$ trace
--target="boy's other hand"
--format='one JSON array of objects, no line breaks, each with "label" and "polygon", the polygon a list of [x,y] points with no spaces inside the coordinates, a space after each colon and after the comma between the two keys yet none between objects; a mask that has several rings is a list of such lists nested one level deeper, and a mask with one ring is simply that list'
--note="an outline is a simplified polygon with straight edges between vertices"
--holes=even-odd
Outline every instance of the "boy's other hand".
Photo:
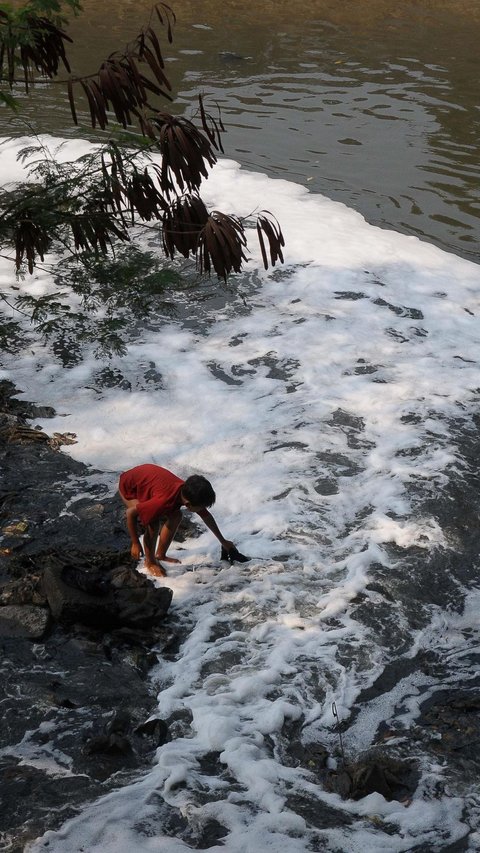
[{"label": "boy's other hand", "polygon": [[143,551],[141,546],[139,542],[135,543],[132,543],[131,547],[130,552],[132,558],[138,561],[141,557],[143,555]]},{"label": "boy's other hand", "polygon": [[232,542],[232,546],[228,551],[223,545],[221,551],[221,560],[227,560],[232,566],[234,562],[238,562],[242,563],[250,560],[250,558],[240,553],[236,547]]}]

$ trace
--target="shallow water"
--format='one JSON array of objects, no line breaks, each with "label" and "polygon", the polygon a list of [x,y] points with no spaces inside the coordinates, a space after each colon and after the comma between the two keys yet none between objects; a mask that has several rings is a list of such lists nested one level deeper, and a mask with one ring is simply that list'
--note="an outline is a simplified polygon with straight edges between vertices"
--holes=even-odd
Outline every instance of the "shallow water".
[{"label": "shallow water", "polygon": [[[480,163],[478,86],[480,21],[478,2],[391,2],[387,0],[341,3],[319,0],[297,7],[285,1],[241,4],[233,0],[198,0],[179,4],[174,44],[165,51],[177,101],[173,109],[184,110],[201,91],[220,106],[228,132],[225,140],[226,154],[252,169],[290,178],[357,209],[372,223],[422,237],[476,261],[480,232],[478,193]],[[90,73],[100,59],[132,38],[149,14],[150,2],[84,2],[85,14],[72,25],[74,71]],[[24,108],[33,127],[49,132],[72,133],[67,100],[63,87],[55,85],[40,89]],[[26,131],[23,122],[13,123],[22,134]],[[11,125],[10,115],[0,127],[0,131]]]}]

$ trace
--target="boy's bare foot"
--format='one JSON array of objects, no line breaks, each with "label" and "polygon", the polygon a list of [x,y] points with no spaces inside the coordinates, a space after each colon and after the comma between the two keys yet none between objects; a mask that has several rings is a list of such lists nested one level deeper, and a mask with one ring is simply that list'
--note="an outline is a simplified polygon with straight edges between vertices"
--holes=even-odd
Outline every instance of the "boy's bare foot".
[{"label": "boy's bare foot", "polygon": [[156,559],[162,561],[160,562],[165,562],[175,564],[180,564],[181,561],[175,558],[168,557],[164,556],[160,556],[159,554],[156,554]]},{"label": "boy's bare foot", "polygon": [[154,576],[161,577],[167,577],[167,572],[163,567],[157,563],[150,564],[145,564],[145,567],[150,574]]}]

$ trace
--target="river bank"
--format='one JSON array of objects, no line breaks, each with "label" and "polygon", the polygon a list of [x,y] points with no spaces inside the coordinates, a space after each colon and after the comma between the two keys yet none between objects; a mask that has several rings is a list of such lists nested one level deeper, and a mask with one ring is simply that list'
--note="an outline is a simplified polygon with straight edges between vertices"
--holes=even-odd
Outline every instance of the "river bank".
[{"label": "river bank", "polygon": [[[61,446],[74,440],[73,434],[49,436],[35,425],[35,419],[53,414],[53,410],[16,399],[17,392],[11,382],[0,382],[0,459],[2,464],[0,578],[0,622],[2,717],[0,764],[2,772],[1,849],[20,853],[28,842],[72,816],[81,804],[127,783],[152,762],[156,747],[170,737],[168,724],[155,718],[156,692],[148,674],[162,655],[169,655],[179,641],[179,627],[167,613],[172,591],[158,590],[141,574],[132,581],[133,565],[129,554],[120,501],[105,494],[107,489],[97,482],[97,472],[60,451]],[[116,581],[115,596],[126,593],[122,611],[112,615],[108,595],[97,596],[82,592],[81,581],[98,575]],[[70,573],[69,585],[60,579],[67,566]],[[91,614],[86,605],[96,607],[96,619]]]}]

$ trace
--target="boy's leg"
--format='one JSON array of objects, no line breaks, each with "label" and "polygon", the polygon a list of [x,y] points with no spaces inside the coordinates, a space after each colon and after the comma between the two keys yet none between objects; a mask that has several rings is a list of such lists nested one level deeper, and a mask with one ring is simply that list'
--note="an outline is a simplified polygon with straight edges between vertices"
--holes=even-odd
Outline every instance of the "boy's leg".
[{"label": "boy's leg", "polygon": [[177,564],[181,562],[178,559],[167,557],[166,554],[182,518],[182,514],[180,510],[178,510],[168,517],[162,527],[155,555],[158,560]]},{"label": "boy's leg", "polygon": [[145,558],[145,568],[152,574],[158,576],[166,576],[166,571],[158,562],[155,558],[155,547],[158,537],[160,523],[160,519],[148,525],[145,529],[143,539]]}]

